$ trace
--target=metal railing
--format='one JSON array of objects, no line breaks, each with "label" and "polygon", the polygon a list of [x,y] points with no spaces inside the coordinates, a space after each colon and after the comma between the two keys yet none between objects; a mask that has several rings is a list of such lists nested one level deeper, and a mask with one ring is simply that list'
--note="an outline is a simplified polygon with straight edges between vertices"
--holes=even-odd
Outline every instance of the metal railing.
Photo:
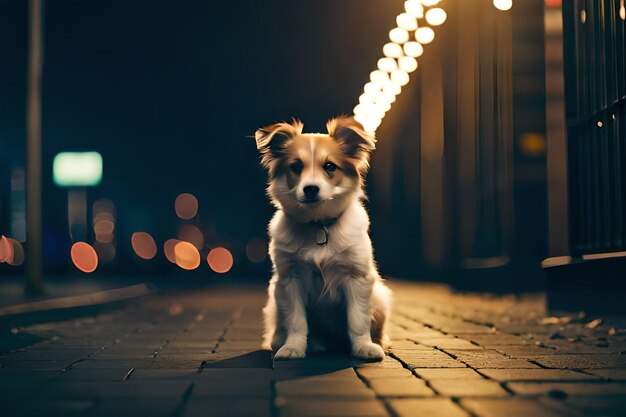
[{"label": "metal railing", "polygon": [[568,146],[570,240],[570,250],[573,256],[590,253],[622,251],[626,249],[626,84],[624,0],[571,0],[563,2],[565,87]]}]

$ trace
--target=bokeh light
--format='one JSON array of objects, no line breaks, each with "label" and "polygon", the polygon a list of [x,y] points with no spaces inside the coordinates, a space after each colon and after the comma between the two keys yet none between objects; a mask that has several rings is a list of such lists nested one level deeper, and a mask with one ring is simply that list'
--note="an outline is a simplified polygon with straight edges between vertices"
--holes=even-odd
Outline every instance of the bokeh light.
[{"label": "bokeh light", "polygon": [[112,262],[115,258],[116,254],[116,248],[115,244],[111,243],[102,243],[96,241],[93,246],[98,256],[99,263],[108,263]]},{"label": "bokeh light", "polygon": [[416,18],[410,14],[406,13],[402,13],[396,17],[396,22],[398,26],[399,27],[408,31],[412,31],[417,29],[418,26]]},{"label": "bokeh light", "polygon": [[189,193],[182,193],[176,197],[175,202],[175,210],[178,217],[184,220],[189,220],[196,216],[198,209],[198,202],[197,198],[193,195]]},{"label": "bokeh light", "polygon": [[95,271],[98,265],[98,256],[96,252],[92,246],[84,242],[77,242],[72,245],[71,252],[71,258],[76,268],[83,272],[88,273]]},{"label": "bokeh light", "polygon": [[415,32],[415,37],[418,42],[422,44],[427,44],[433,41],[435,36],[435,34],[432,28],[426,27],[419,27]]},{"label": "bokeh light", "polygon": [[493,5],[498,9],[504,11],[511,9],[512,5],[512,0],[493,0]]},{"label": "bokeh light", "polygon": [[12,262],[13,258],[13,246],[9,240],[9,239],[4,236],[0,236],[0,263],[8,263]]},{"label": "bokeh light", "polygon": [[397,69],[397,65],[396,61],[392,58],[384,57],[386,58],[380,58],[378,61],[377,65],[379,70],[390,73],[391,72],[396,69]]},{"label": "bokeh light", "polygon": [[409,40],[409,35],[408,31],[402,28],[396,27],[389,32],[389,39],[393,42],[400,44],[401,44]]},{"label": "bokeh light", "polygon": [[190,224],[184,224],[179,227],[178,234],[178,238],[179,240],[188,242],[192,244],[200,251],[204,246],[205,241],[204,236],[201,230],[197,226]]},{"label": "bokeh light", "polygon": [[7,263],[13,266],[19,266],[23,264],[25,258],[25,254],[23,246],[19,241],[13,238],[7,238],[12,247],[12,259],[8,260]]},{"label": "bokeh light", "polygon": [[112,220],[106,219],[100,219],[95,222],[93,227],[97,242],[108,243],[112,243],[114,236],[115,224]]},{"label": "bokeh light", "polygon": [[180,268],[188,270],[193,270],[197,268],[200,264],[200,255],[197,248],[193,244],[184,241],[180,241],[174,245],[175,262]]},{"label": "bokeh light", "polygon": [[405,86],[409,81],[409,77],[408,73],[402,70],[396,70],[391,73],[391,81],[396,84],[401,86]]},{"label": "bokeh light", "polygon": [[434,26],[438,26],[442,24],[446,21],[447,17],[447,13],[443,9],[439,8],[434,8],[427,11],[425,15],[426,20],[430,25]]},{"label": "bokeh light", "polygon": [[418,57],[422,55],[423,53],[423,49],[422,45],[418,42],[412,41],[408,42],[406,42],[403,46],[404,54],[410,57]]},{"label": "bokeh light", "polygon": [[407,0],[404,4],[405,9],[408,14],[417,18],[422,18],[424,15],[424,8],[420,1],[421,0]]},{"label": "bokeh light", "polygon": [[389,77],[388,73],[385,72],[380,70],[375,70],[370,73],[370,81],[377,84],[383,84],[389,81]]},{"label": "bokeh light", "polygon": [[228,249],[222,247],[218,247],[213,249],[208,253],[207,257],[207,261],[210,267],[214,272],[221,273],[225,273],[229,271],[232,267],[234,262],[233,257],[231,253]]},{"label": "bokeh light", "polygon": [[179,303],[173,302],[168,308],[168,313],[172,316],[177,316],[181,315],[184,311],[184,309]]},{"label": "bokeh light", "polygon": [[403,51],[402,46],[396,43],[391,42],[386,44],[383,47],[383,53],[386,57],[393,58],[397,58],[403,55]]},{"label": "bokeh light", "polygon": [[418,66],[417,60],[414,58],[406,56],[403,57],[401,57],[398,61],[399,69],[407,73],[410,73],[416,70]]},{"label": "bokeh light", "polygon": [[153,259],[157,252],[157,247],[155,242],[152,236],[145,232],[134,232],[131,237],[131,244],[134,251],[137,256],[143,259],[148,260]]},{"label": "bokeh light", "polygon": [[95,237],[97,242],[108,244],[113,242],[114,238],[115,228],[116,212],[114,204],[109,199],[100,199],[94,202],[92,210],[93,216],[93,226]]},{"label": "bokeh light", "polygon": [[176,260],[175,249],[176,244],[180,242],[180,240],[176,239],[169,239],[164,243],[163,247],[165,255],[168,261],[174,264],[176,264]]},{"label": "bokeh light", "polygon": [[259,263],[264,261],[266,257],[268,249],[266,241],[263,239],[257,238],[253,238],[247,243],[246,248],[246,253],[247,257],[251,262],[255,263]]}]

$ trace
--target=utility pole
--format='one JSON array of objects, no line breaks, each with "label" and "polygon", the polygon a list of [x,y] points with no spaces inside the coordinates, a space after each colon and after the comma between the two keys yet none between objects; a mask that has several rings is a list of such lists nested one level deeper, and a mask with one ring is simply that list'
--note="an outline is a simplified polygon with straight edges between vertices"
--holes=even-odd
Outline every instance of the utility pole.
[{"label": "utility pole", "polygon": [[26,292],[39,293],[43,291],[42,226],[41,211],[42,189],[41,136],[41,90],[43,47],[42,25],[43,26],[42,0],[29,0],[29,39],[28,62],[27,97],[27,124],[26,128],[27,146],[26,202],[27,206],[26,277]]}]

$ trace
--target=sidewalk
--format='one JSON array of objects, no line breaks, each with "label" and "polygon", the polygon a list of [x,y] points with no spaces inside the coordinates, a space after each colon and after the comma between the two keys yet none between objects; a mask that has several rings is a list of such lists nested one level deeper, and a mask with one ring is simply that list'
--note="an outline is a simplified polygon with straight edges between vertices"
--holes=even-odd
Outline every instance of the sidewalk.
[{"label": "sidewalk", "polygon": [[262,327],[261,309],[265,299],[264,288],[235,285],[148,296],[126,307],[91,318],[35,325],[12,332],[33,337],[34,345],[0,355],[0,388],[3,416],[22,415],[103,416],[143,415],[158,416],[409,416],[481,417],[626,415],[626,319],[602,317],[603,322],[581,315],[546,318],[541,295],[520,298],[453,294],[441,286],[395,283],[396,303],[391,329],[393,346],[383,363],[363,363],[346,357],[325,355],[272,364],[270,353],[259,350]]}]

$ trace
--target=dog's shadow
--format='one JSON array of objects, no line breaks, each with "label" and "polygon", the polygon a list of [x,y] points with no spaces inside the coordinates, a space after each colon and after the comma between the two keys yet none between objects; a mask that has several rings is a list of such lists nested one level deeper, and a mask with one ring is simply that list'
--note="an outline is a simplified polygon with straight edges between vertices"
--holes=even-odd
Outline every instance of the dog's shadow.
[{"label": "dog's shadow", "polygon": [[290,360],[273,360],[271,352],[266,350],[258,350],[225,359],[203,362],[203,370],[217,369],[246,370],[250,377],[261,375],[269,381],[280,381],[328,374],[358,366],[367,362],[356,359],[344,354],[335,353],[309,354],[306,358]]}]

